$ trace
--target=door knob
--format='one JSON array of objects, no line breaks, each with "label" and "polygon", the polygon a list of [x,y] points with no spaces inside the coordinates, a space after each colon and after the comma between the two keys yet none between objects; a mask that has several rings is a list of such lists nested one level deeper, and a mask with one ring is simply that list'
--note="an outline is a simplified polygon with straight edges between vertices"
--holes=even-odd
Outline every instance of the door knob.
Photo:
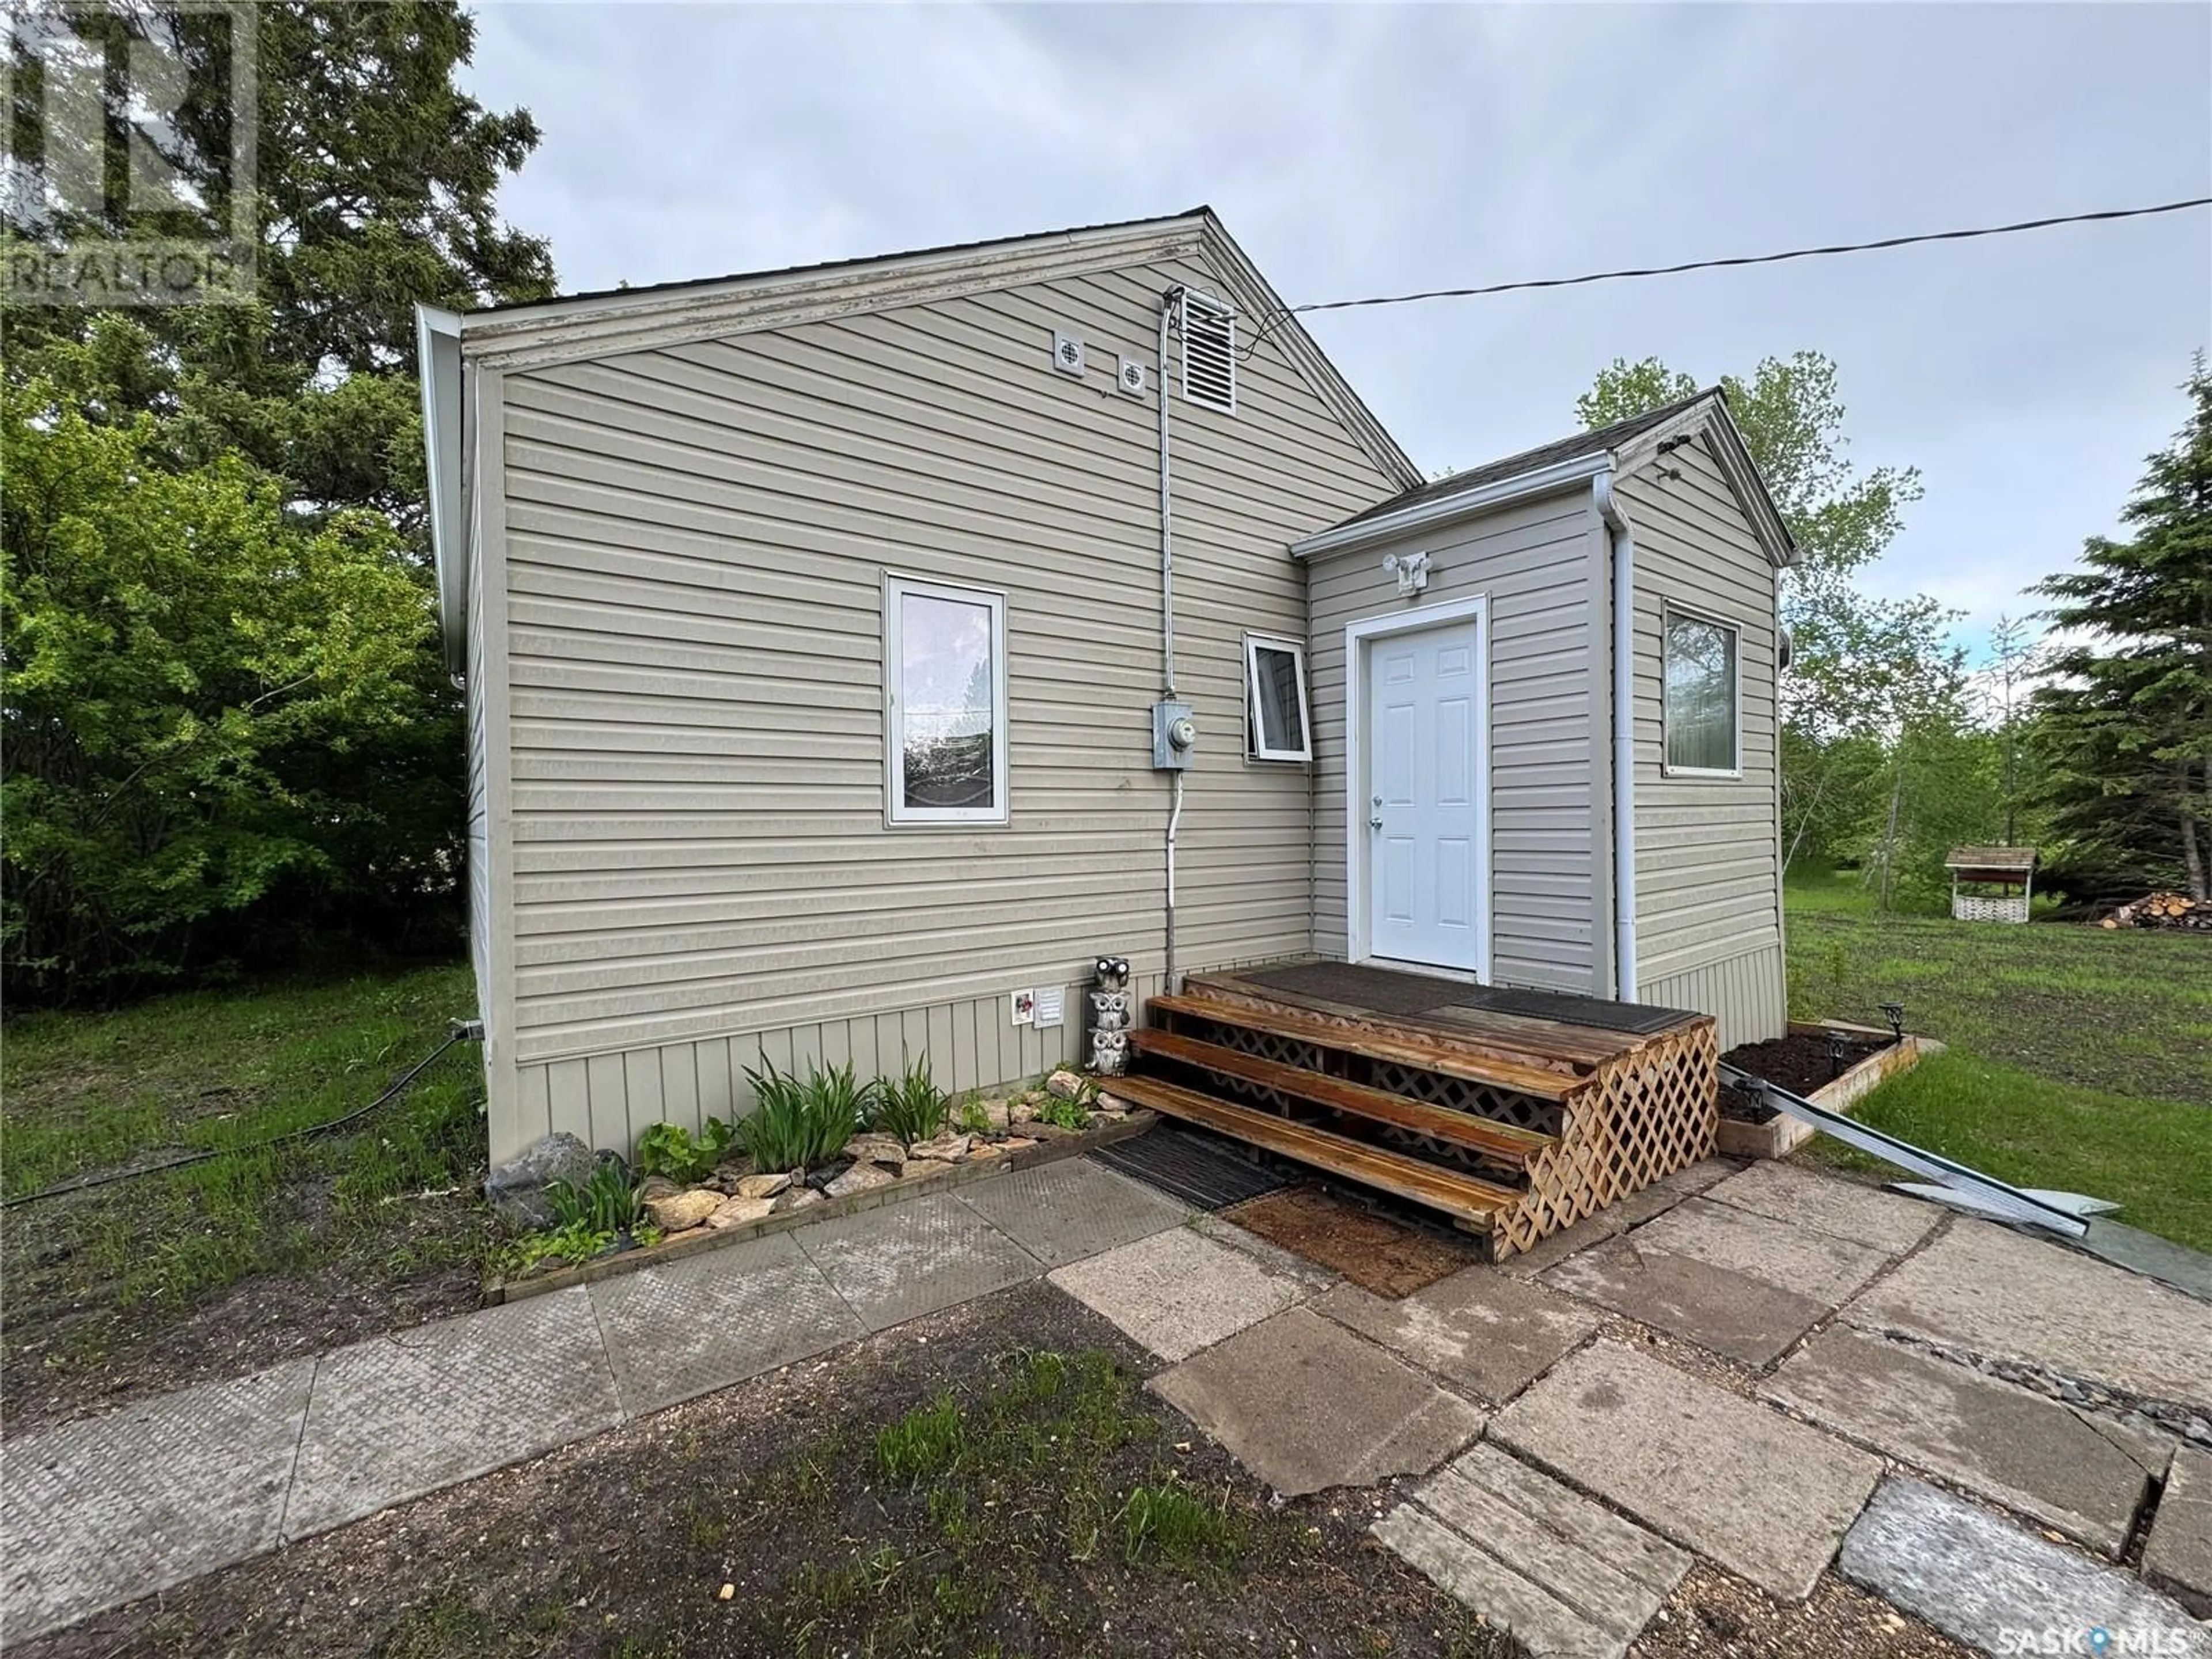
[{"label": "door knob", "polygon": [[1372,797],[1370,805],[1370,814],[1368,821],[1371,828],[1382,828],[1383,820],[1382,814],[1382,799],[1379,794]]}]

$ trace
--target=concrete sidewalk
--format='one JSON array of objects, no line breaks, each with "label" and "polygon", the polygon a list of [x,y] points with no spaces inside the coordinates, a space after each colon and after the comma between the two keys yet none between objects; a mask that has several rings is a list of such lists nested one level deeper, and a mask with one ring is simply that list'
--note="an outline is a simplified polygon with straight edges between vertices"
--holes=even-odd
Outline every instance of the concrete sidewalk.
[{"label": "concrete sidewalk", "polygon": [[1335,1491],[1372,1500],[1377,1539],[1462,1601],[1548,1653],[1620,1659],[1701,1559],[1795,1618],[1838,1571],[1890,1605],[1994,1653],[2021,1630],[2150,1632],[2164,1653],[2211,1659],[2212,1509],[2212,1306],[2077,1253],[1802,1168],[1712,1162],[1679,1173],[1499,1268],[1473,1265],[1399,1302],[1382,1298],[1117,1174],[1079,1159],[1021,1171],[403,1333],[32,1436],[4,1446],[5,1636],[20,1639],[883,1329],[1043,1275],[1156,1357],[1151,1387],[1285,1498]]},{"label": "concrete sidewalk", "polygon": [[0,1603],[8,1642],[27,1638],[802,1358],[854,1338],[1033,1279],[1080,1258],[1181,1227],[1190,1212],[1146,1186],[1075,1158],[401,1332],[229,1381],[206,1384],[0,1444]]}]

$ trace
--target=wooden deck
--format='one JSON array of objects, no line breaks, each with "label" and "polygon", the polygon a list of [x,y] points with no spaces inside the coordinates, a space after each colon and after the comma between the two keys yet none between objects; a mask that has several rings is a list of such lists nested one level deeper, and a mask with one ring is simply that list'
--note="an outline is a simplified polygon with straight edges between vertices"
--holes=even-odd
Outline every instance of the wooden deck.
[{"label": "wooden deck", "polygon": [[1152,1108],[1442,1212],[1463,1228],[1489,1234],[1496,1255],[1510,1255],[1711,1152],[1717,1121],[1717,1024],[1706,1015],[1538,992],[1507,991],[1372,966],[1307,962],[1190,976],[1178,994],[1150,1000],[1150,1027],[1135,1034],[1136,1073],[1123,1090]]}]

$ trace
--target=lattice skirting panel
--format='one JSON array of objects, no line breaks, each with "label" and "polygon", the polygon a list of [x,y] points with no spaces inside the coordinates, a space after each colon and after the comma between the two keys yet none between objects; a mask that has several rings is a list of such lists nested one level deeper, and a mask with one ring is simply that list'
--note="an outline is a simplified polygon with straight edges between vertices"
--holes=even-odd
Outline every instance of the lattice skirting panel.
[{"label": "lattice skirting panel", "polygon": [[2024,896],[1996,897],[1954,894],[1952,902],[1952,913],[1954,920],[1967,921],[1990,921],[2027,923],[2030,919],[2029,900]]},{"label": "lattice skirting panel", "polygon": [[1497,1217],[1492,1233],[1493,1253],[1498,1260],[1524,1251],[1543,1238],[1712,1153],[1717,1132],[1717,1023],[1709,1018],[1650,1038],[1635,1051],[1605,1063],[1571,1106],[1559,1146],[1528,1160],[1528,1192],[1514,1210]]}]

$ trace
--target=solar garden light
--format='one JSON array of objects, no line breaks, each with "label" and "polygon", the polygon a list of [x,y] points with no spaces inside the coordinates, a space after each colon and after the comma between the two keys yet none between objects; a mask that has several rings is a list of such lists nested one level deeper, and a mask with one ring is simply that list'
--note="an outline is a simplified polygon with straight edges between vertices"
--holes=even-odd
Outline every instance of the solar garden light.
[{"label": "solar garden light", "polygon": [[1881,1011],[1888,1021],[1894,1040],[1902,1042],[1904,1010],[1900,1002],[1882,1002],[1880,1006]]},{"label": "solar garden light", "polygon": [[1843,1073],[1847,1040],[1844,1032],[1831,1029],[1827,1033],[1831,1080],[1839,1077]]}]

